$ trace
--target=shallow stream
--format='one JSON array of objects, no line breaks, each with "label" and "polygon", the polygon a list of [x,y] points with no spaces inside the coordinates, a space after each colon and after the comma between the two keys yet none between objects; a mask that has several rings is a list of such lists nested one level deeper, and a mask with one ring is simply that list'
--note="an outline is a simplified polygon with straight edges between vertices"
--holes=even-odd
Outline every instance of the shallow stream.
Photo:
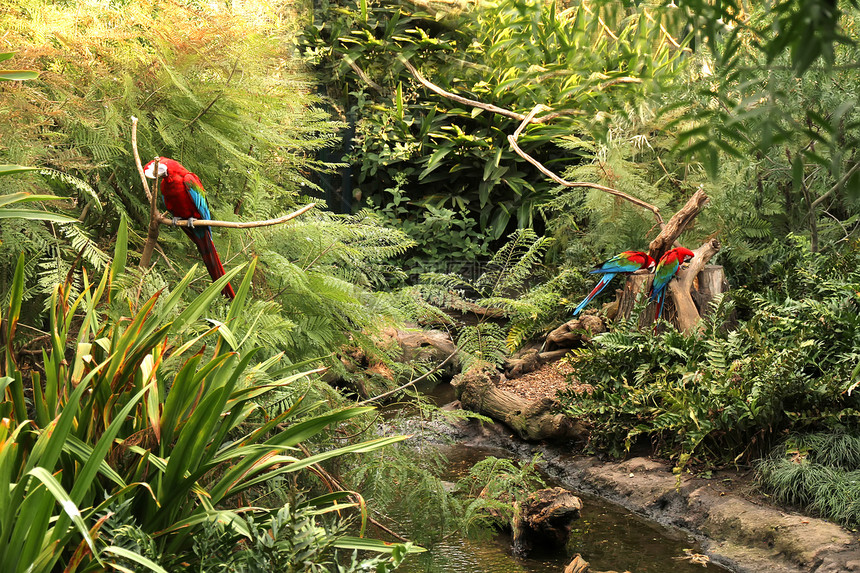
[{"label": "shallow stream", "polygon": [[[410,557],[397,571],[407,573],[561,573],[576,553],[581,554],[594,571],[611,570],[636,573],[699,573],[703,571],[725,571],[714,563],[706,567],[691,562],[687,555],[703,552],[697,541],[686,533],[651,522],[607,500],[585,493],[547,476],[543,476],[549,487],[560,486],[573,490],[583,501],[582,517],[574,524],[571,539],[565,550],[551,554],[535,556],[525,559],[512,555],[510,536],[500,535],[488,540],[451,539],[435,544],[427,553]],[[437,445],[449,463],[443,479],[454,482],[469,471],[472,465],[489,456],[512,458],[518,457],[504,449],[476,447],[462,444]],[[443,404],[452,399],[449,389],[443,385],[432,392],[437,403]]]}]

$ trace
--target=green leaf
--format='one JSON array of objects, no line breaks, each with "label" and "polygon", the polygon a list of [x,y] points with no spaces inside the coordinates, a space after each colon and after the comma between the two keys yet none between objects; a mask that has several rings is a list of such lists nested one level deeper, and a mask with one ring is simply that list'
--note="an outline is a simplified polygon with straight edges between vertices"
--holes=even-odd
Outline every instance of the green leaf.
[{"label": "green leaf", "polygon": [[50,221],[60,223],[76,223],[79,221],[72,217],[47,211],[16,209],[0,209],[0,219],[5,219],[16,218],[30,220],[37,220]]},{"label": "green leaf", "polygon": [[338,539],[334,544],[334,546],[341,549],[345,549],[377,552],[382,553],[390,553],[399,547],[405,547],[408,553],[420,553],[428,551],[425,548],[408,544],[392,543],[374,539],[370,539],[355,537],[345,536]]},{"label": "green leaf", "polygon": [[[167,573],[167,571],[160,566],[149,559],[125,548],[114,546],[109,546],[103,549],[103,553],[109,553],[137,563],[157,573]],[[117,565],[110,564],[115,567]]]},{"label": "green leaf", "polygon": [[21,70],[0,70],[0,81],[4,80],[7,81],[18,81],[34,79],[38,78],[39,73],[35,71]]},{"label": "green leaf", "polygon": [[[73,522],[88,545],[94,556],[101,562],[98,552],[90,535],[87,527],[76,504],[75,504],[62,486],[48,471],[41,467],[36,467],[29,471],[27,475],[31,475],[43,483],[48,491],[53,495],[64,511],[66,516]],[[54,539],[60,539],[65,535],[65,531],[57,525],[52,536]]]}]

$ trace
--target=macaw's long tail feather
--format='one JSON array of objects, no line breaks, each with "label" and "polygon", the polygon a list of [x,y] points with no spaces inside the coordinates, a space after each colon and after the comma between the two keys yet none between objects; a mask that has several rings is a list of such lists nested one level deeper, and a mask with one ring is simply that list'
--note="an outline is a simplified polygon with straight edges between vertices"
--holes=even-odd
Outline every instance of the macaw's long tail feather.
[{"label": "macaw's long tail feather", "polygon": [[[182,228],[196,245],[199,251],[205,265],[213,281],[224,275],[225,271],[211,238],[211,232],[207,229],[202,235],[198,235],[195,230]],[[232,300],[235,298],[235,293],[229,282],[222,291],[222,294]]]},{"label": "macaw's long tail feather", "polygon": [[591,292],[576,308],[573,313],[574,317],[578,315],[593,298],[603,290],[614,277],[616,273],[607,273],[602,276],[600,280]]},{"label": "macaw's long tail feather", "polygon": [[657,297],[657,301],[658,303],[657,308],[655,314],[655,321],[659,320],[661,316],[665,300],[665,291],[660,291]]}]

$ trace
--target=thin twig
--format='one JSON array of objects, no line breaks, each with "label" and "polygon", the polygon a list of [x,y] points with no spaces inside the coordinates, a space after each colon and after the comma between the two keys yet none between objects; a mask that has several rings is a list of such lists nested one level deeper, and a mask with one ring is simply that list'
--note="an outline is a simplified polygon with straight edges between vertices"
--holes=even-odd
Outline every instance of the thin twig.
[{"label": "thin twig", "polygon": [[521,124],[514,134],[508,136],[508,140],[515,152],[538,169],[542,173],[558,184],[571,188],[592,188],[616,196],[652,212],[661,228],[666,226],[658,207],[613,188],[589,182],[571,182],[562,178],[547,168],[536,159],[532,157],[519,147],[517,140],[526,125],[530,124],[534,115],[549,108],[539,103],[523,120]]},{"label": "thin twig", "polygon": [[816,199],[810,206],[810,216],[813,214],[816,207],[827,198],[840,189],[860,168],[860,160],[852,166],[850,170],[843,175],[832,188]]},{"label": "thin twig", "polygon": [[132,126],[131,141],[135,162],[139,173],[141,177],[142,184],[148,201],[152,201],[152,195],[149,189],[149,184],[145,176],[143,166],[140,159],[137,144],[137,130],[138,118],[134,116],[131,117]]},{"label": "thin twig", "polygon": [[369,78],[365,73],[355,62],[351,57],[345,56],[344,58],[348,65],[354,70],[361,80],[365,82],[369,86],[380,94],[384,94],[385,92],[383,87]]},{"label": "thin twig", "polygon": [[202,110],[198,114],[198,115],[188,122],[185,127],[187,128],[191,126],[206,113],[207,113],[212,106],[216,103],[219,98],[223,95],[224,91],[229,84],[237,68],[238,63],[240,59],[237,58],[234,63],[233,67],[226,81],[223,89],[219,91],[210,103]]},{"label": "thin twig", "polygon": [[392,390],[358,403],[359,407],[381,399],[401,391],[409,387],[426,378],[440,369],[446,364],[460,351],[456,347],[455,350],[444,360],[435,367],[426,373]]}]

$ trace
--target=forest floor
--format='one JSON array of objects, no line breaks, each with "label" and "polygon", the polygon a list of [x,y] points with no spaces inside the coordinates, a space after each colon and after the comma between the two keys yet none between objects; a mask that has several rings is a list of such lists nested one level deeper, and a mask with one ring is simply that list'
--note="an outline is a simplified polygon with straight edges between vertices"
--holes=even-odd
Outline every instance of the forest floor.
[{"label": "forest floor", "polygon": [[[543,365],[537,370],[513,379],[504,379],[498,383],[498,387],[532,401],[546,396],[553,397],[559,389],[568,388],[567,378],[574,370],[572,366],[562,361],[555,361]],[[586,391],[590,390],[590,385],[580,385],[582,390]]]}]

